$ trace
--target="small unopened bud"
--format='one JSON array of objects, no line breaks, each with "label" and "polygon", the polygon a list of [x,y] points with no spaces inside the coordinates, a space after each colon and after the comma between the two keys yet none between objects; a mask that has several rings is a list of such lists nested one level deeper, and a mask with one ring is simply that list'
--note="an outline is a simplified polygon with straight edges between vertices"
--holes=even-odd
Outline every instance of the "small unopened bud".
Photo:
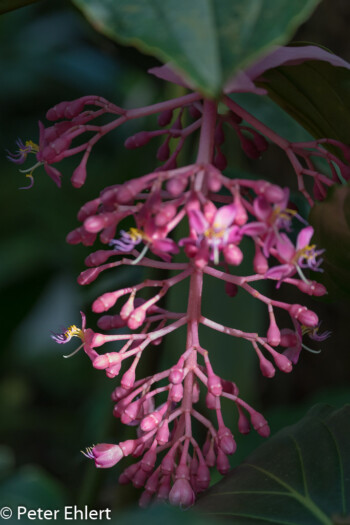
[{"label": "small unopened bud", "polygon": [[141,462],[141,466],[143,470],[147,472],[151,472],[154,468],[157,457],[156,451],[152,450],[148,450],[145,454]]},{"label": "small unopened bud", "polygon": [[125,148],[130,149],[135,149],[139,147],[141,147],[145,145],[149,142],[152,137],[151,133],[143,131],[141,131],[132,136],[128,137],[124,143]]},{"label": "small unopened bud", "polygon": [[226,427],[221,427],[218,431],[217,436],[218,444],[219,448],[226,454],[229,455],[233,455],[236,450],[237,446],[232,434],[230,430]]},{"label": "small unopened bud", "polygon": [[226,475],[230,470],[230,464],[226,454],[219,448],[218,450],[217,457],[216,465],[218,470],[222,475]]},{"label": "small unopened bud", "polygon": [[228,296],[232,298],[236,296],[238,292],[238,287],[236,284],[229,282],[225,282],[225,292]]},{"label": "small unopened bud", "polygon": [[167,140],[158,148],[157,153],[157,155],[156,156],[159,161],[163,162],[167,160],[169,158],[170,154],[169,141]]},{"label": "small unopened bud", "polygon": [[257,432],[257,433],[263,437],[268,437],[270,434],[270,430],[267,422],[265,418],[260,413],[253,411],[255,412],[251,412],[251,422],[253,426],[253,427]]},{"label": "small unopened bud", "polygon": [[71,179],[72,186],[76,188],[80,188],[85,182],[87,174],[86,169],[86,162],[82,161],[74,171],[72,176]]},{"label": "small unopened bud", "polygon": [[175,384],[171,385],[170,391],[169,394],[169,399],[174,402],[180,402],[183,397],[183,386],[180,382],[179,384]]},{"label": "small unopened bud", "polygon": [[169,500],[172,505],[180,506],[182,508],[187,508],[193,505],[195,500],[195,496],[192,487],[187,479],[180,478],[176,480],[173,486],[170,491],[169,496]]},{"label": "small unopened bud", "polygon": [[172,119],[173,115],[173,111],[171,110],[164,110],[164,111],[160,113],[157,120],[160,127],[163,127],[169,124]]},{"label": "small unopened bud", "polygon": [[240,248],[234,244],[229,244],[224,247],[223,252],[225,260],[228,264],[236,266],[240,265],[243,259],[243,254]]}]

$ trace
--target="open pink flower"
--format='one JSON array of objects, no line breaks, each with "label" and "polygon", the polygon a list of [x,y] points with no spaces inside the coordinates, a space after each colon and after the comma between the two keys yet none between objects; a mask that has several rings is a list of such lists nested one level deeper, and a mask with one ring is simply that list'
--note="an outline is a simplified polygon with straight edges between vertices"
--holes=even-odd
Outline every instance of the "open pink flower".
[{"label": "open pink flower", "polygon": [[308,268],[314,271],[324,271],[319,267],[324,259],[317,259],[325,250],[316,250],[316,246],[309,244],[314,232],[313,227],[309,226],[300,231],[297,238],[296,248],[286,234],[280,234],[276,244],[277,256],[280,261],[285,264],[276,266],[268,270],[265,275],[265,277],[278,280],[278,287],[284,279],[293,275],[298,272],[303,281],[307,281],[302,271],[302,268]]},{"label": "open pink flower", "polygon": [[227,262],[231,264],[240,264],[242,257],[241,252],[237,245],[240,241],[242,237],[239,226],[233,224],[236,214],[236,208],[234,203],[217,209],[213,204],[205,213],[197,209],[189,209],[188,214],[191,236],[183,239],[179,243],[180,246],[184,246],[191,249],[194,256],[213,261],[215,264],[219,264],[220,251],[224,251],[224,256]]}]

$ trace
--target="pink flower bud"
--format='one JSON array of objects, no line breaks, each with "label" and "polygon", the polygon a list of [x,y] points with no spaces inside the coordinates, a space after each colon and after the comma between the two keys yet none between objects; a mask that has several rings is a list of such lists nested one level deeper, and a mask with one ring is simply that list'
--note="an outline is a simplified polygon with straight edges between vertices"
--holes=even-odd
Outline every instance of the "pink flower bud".
[{"label": "pink flower bud", "polygon": [[237,446],[235,441],[230,430],[226,427],[221,427],[218,431],[217,435],[218,445],[219,447],[225,454],[230,455],[234,454],[236,450]]},{"label": "pink flower bud", "polygon": [[148,490],[144,490],[139,499],[139,505],[140,507],[145,509],[146,508],[151,504],[152,498],[152,492],[151,494]]},{"label": "pink flower bud", "polygon": [[112,316],[108,315],[100,317],[97,322],[98,327],[103,330],[110,330],[112,329],[124,327],[127,323],[122,319],[121,318],[119,314],[116,315]]},{"label": "pink flower bud", "polygon": [[226,156],[220,151],[222,150],[217,149],[217,152],[214,159],[214,166],[220,170],[222,171],[226,169],[227,165],[227,161]]},{"label": "pink flower bud", "polygon": [[248,218],[247,212],[246,211],[241,201],[240,197],[238,193],[237,192],[234,198],[234,204],[236,209],[236,213],[234,221],[234,223],[238,225],[238,226],[242,226],[247,222]]},{"label": "pink flower bud", "polygon": [[168,443],[169,439],[169,434],[170,434],[167,420],[164,420],[160,426],[157,432],[156,437],[158,444],[161,445]]},{"label": "pink flower bud", "polygon": [[267,340],[270,345],[274,346],[278,346],[280,343],[281,336],[280,331],[274,319],[272,319],[267,333]]},{"label": "pink flower bud", "polygon": [[254,142],[241,134],[239,135],[240,140],[242,149],[248,158],[254,159],[258,159],[261,155],[261,154]]},{"label": "pink flower bud", "polygon": [[120,386],[119,386],[115,388],[111,395],[111,399],[114,401],[119,401],[119,400],[124,398],[129,392],[129,391]]},{"label": "pink flower bud", "polygon": [[141,467],[136,473],[133,478],[132,481],[132,483],[135,488],[140,488],[144,486],[149,474],[144,470]]},{"label": "pink flower bud", "polygon": [[173,206],[175,205],[169,203],[162,206],[159,211],[155,217],[155,224],[160,227],[165,226],[173,219],[176,214],[177,210],[176,206]]},{"label": "pink flower bud", "polygon": [[223,251],[224,257],[227,263],[236,266],[240,265],[243,259],[243,254],[239,247],[234,244],[229,244],[225,246],[224,245]]},{"label": "pink flower bud", "polygon": [[217,375],[216,375],[212,373],[208,376],[208,384],[207,382],[208,392],[209,392],[215,396],[220,396],[222,393],[222,387],[220,379]]},{"label": "pink flower bud", "polygon": [[100,200],[101,199],[97,198],[95,200],[89,201],[82,206],[79,211],[77,216],[78,220],[82,222],[88,217],[95,214],[97,211],[100,204]]},{"label": "pink flower bud", "polygon": [[228,296],[232,298],[236,296],[238,292],[238,286],[233,283],[227,282],[225,282],[225,292]]},{"label": "pink flower bud", "polygon": [[78,284],[82,285],[86,285],[91,283],[92,282],[97,278],[101,271],[101,269],[99,268],[92,268],[81,272],[77,280]]},{"label": "pink flower bud", "polygon": [[125,372],[121,380],[121,385],[123,388],[128,389],[132,388],[135,382],[135,370],[132,366],[130,369]]},{"label": "pink flower bud", "polygon": [[103,355],[100,355],[94,359],[93,363],[92,363],[94,368],[102,370],[119,363],[122,359],[121,355],[120,354],[116,352],[111,352],[113,353],[107,353]]},{"label": "pink flower bud", "polygon": [[259,357],[260,369],[264,377],[272,378],[275,374],[275,369],[272,363],[261,354]]},{"label": "pink flower bud", "polygon": [[172,505],[179,506],[183,508],[187,508],[193,505],[195,500],[195,496],[192,488],[188,480],[182,478],[176,480],[173,486],[170,491],[169,496],[169,500]]},{"label": "pink flower bud", "polygon": [[225,140],[225,136],[223,130],[222,123],[221,123],[217,125],[215,130],[214,139],[215,145],[217,145],[219,146],[223,144]]},{"label": "pink flower bud", "polygon": [[187,178],[185,177],[177,176],[179,177],[173,177],[167,182],[166,187],[167,191],[174,197],[176,197],[182,194],[185,190],[187,186],[188,182]]},{"label": "pink flower bud", "polygon": [[290,373],[292,370],[292,362],[284,355],[276,352],[273,356],[277,367],[282,371],[286,373]]},{"label": "pink flower bud", "polygon": [[[85,262],[86,266],[90,266],[91,267],[100,265],[106,262],[111,255],[111,250],[99,250],[90,254],[86,257]],[[115,253],[114,250],[113,253]]]},{"label": "pink flower bud", "polygon": [[165,110],[159,114],[158,119],[158,123],[160,127],[163,127],[169,124],[172,119],[173,115],[173,111],[169,109],[170,110]]},{"label": "pink flower bud", "polygon": [[171,451],[171,452],[165,455],[161,463],[161,470],[163,474],[170,474],[173,472],[174,466],[174,451]]},{"label": "pink flower bud", "polygon": [[253,427],[257,432],[257,433],[263,437],[268,437],[270,434],[270,430],[267,422],[265,418],[259,413],[255,411],[252,411],[250,415],[251,417],[251,422],[253,426]]},{"label": "pink flower bud", "polygon": [[198,467],[196,475],[196,487],[198,492],[200,492],[204,491],[209,487],[210,481],[210,473],[209,469],[205,463],[201,463]]},{"label": "pink flower bud", "polygon": [[92,453],[94,457],[95,461],[96,467],[101,468],[108,468],[113,466],[119,462],[123,456],[123,452],[119,445],[105,444],[98,444],[92,448]]},{"label": "pink flower bud", "polygon": [[220,474],[225,475],[230,471],[230,464],[226,454],[219,448],[218,451],[216,464],[217,468],[220,473]]},{"label": "pink flower bud", "polygon": [[72,176],[71,179],[72,186],[76,188],[80,188],[85,182],[87,174],[86,169],[86,162],[82,161],[74,171]]},{"label": "pink flower bud", "polygon": [[169,393],[169,399],[174,402],[180,402],[183,397],[183,386],[180,382],[179,384],[172,384]]},{"label": "pink flower bud", "polygon": [[199,401],[200,393],[200,389],[197,381],[195,381],[193,382],[192,393],[192,403],[194,404],[198,402]]},{"label": "pink flower bud", "polygon": [[154,494],[157,491],[159,483],[158,484],[159,476],[159,471],[156,470],[148,479],[145,486],[146,491],[150,493],[150,494]]},{"label": "pink flower bud", "polygon": [[260,248],[256,243],[255,250],[255,255],[253,261],[253,267],[255,272],[261,275],[263,275],[267,272],[268,268],[268,264],[267,260],[263,254],[262,253]]},{"label": "pink flower bud", "polygon": [[152,450],[148,450],[145,454],[141,462],[141,468],[146,472],[151,472],[154,468],[157,457],[156,451]]},{"label": "pink flower bud", "polygon": [[298,304],[294,304],[289,307],[289,312],[291,316],[295,318],[301,323],[308,327],[314,328],[318,326],[319,322],[317,315],[313,311],[309,310],[305,307]]},{"label": "pink flower bud", "polygon": [[216,457],[213,446],[211,446],[208,451],[205,457],[205,460],[208,467],[212,467],[214,466],[216,461]]},{"label": "pink flower bud", "polygon": [[147,144],[150,140],[152,136],[150,132],[141,131],[132,136],[128,137],[124,143],[125,148],[130,149],[135,149],[139,147],[141,147]]},{"label": "pink flower bud", "polygon": [[254,141],[255,145],[260,153],[261,154],[266,151],[268,147],[268,143],[264,136],[263,136],[259,133],[256,132],[254,135]]},{"label": "pink flower bud", "polygon": [[157,494],[157,499],[162,500],[168,500],[170,489],[170,482],[171,480],[170,475],[167,475],[162,477]]},{"label": "pink flower bud", "polygon": [[140,306],[133,311],[127,321],[127,325],[131,330],[135,330],[142,326],[146,316],[146,311],[144,307]]},{"label": "pink flower bud", "polygon": [[119,374],[121,367],[121,363],[117,363],[117,364],[107,368],[105,372],[106,372],[106,376],[109,378],[114,378],[119,375]]},{"label": "pink flower bud", "polygon": [[250,428],[250,423],[248,417],[247,417],[239,406],[237,406],[239,412],[238,429],[241,434],[247,434],[250,432],[251,426]]},{"label": "pink flower bud", "polygon": [[134,452],[135,449],[138,443],[137,444],[137,440],[126,440],[128,441],[120,442],[119,445],[123,452],[123,455],[126,457]]},{"label": "pink flower bud", "polygon": [[216,410],[216,398],[212,393],[208,392],[206,396],[206,405],[208,409]]},{"label": "pink flower bud", "polygon": [[300,280],[296,284],[299,290],[312,296],[322,296],[328,293],[324,285],[321,284],[314,281],[312,281],[308,283],[305,282]]},{"label": "pink flower bud", "polygon": [[156,156],[159,161],[164,162],[169,159],[170,153],[169,142],[167,138],[166,141],[158,148]]},{"label": "pink flower bud", "polygon": [[158,426],[161,421],[163,417],[163,413],[160,411],[156,411],[142,419],[140,426],[143,432],[148,432],[152,430]]},{"label": "pink flower bud", "polygon": [[133,463],[133,464],[126,468],[123,472],[119,477],[119,480],[118,480],[120,484],[128,484],[139,469],[139,464],[137,463]]},{"label": "pink flower bud", "polygon": [[221,175],[218,173],[213,171],[209,173],[208,184],[208,186],[209,190],[216,193],[216,192],[220,191],[220,190],[222,186],[222,182]]},{"label": "pink flower bud", "polygon": [[132,201],[137,194],[144,189],[144,184],[143,180],[133,179],[133,180],[125,183],[118,188],[117,197],[117,202],[123,204],[127,204]]},{"label": "pink flower bud", "polygon": [[135,294],[133,293],[131,293],[128,299],[121,309],[120,312],[120,317],[125,321],[129,318],[130,314],[134,311],[134,302]]},{"label": "pink flower bud", "polygon": [[169,374],[169,381],[174,384],[178,384],[182,382],[184,377],[184,371],[182,367],[178,364],[171,368],[171,370]]},{"label": "pink flower bud", "polygon": [[114,293],[105,293],[98,298],[94,301],[92,307],[92,311],[95,313],[101,313],[108,310],[112,307],[113,307],[116,302],[119,296]]}]

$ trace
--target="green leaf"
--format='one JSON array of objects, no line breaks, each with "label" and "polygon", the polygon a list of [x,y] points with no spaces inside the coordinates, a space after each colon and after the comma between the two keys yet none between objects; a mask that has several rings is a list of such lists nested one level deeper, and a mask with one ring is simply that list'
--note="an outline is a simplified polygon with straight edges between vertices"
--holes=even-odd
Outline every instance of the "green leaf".
[{"label": "green leaf", "polygon": [[323,201],[314,205],[311,211],[309,219],[315,230],[313,239],[319,248],[325,249],[323,267],[325,271],[324,274],[324,283],[327,287],[329,292],[343,296],[350,293],[350,184],[342,186],[336,186],[331,189],[326,199]]},{"label": "green leaf", "polygon": [[328,62],[311,60],[297,65],[280,66],[263,73],[263,81],[259,81],[258,85],[267,89],[269,96],[316,138],[331,138],[336,139],[346,144],[350,143],[350,70],[342,67],[335,67]]},{"label": "green leaf", "polygon": [[154,56],[164,62],[170,61],[176,69],[182,72],[191,85],[209,95],[217,95],[225,83],[233,74],[266,51],[274,44],[286,43],[298,26],[306,20],[320,0],[280,0],[276,2],[269,0],[221,0],[217,2],[210,0],[145,0],[73,0],[96,29],[122,44],[136,46],[140,51]]},{"label": "green leaf", "polygon": [[10,11],[29,5],[37,2],[41,0],[0,0],[0,14],[3,14]]},{"label": "green leaf", "polygon": [[238,525],[256,525],[265,523],[289,525],[332,525],[334,517],[350,516],[350,405],[338,410],[326,405],[317,405],[300,422],[281,431],[256,450],[247,460],[211,489],[198,502],[197,509],[212,517],[228,519]]}]

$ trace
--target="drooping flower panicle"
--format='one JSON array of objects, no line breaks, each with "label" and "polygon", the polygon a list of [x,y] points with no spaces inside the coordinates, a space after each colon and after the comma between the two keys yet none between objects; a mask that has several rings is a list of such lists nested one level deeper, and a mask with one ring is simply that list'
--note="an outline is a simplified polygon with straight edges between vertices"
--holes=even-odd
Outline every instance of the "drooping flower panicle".
[{"label": "drooping flower panicle", "polygon": [[[77,279],[81,285],[90,284],[104,271],[135,264],[167,271],[163,279],[149,279],[134,285],[104,293],[93,302],[92,311],[100,315],[98,326],[105,334],[86,329],[84,315],[81,330],[74,325],[51,337],[60,345],[78,336],[95,369],[102,370],[112,379],[118,376],[124,363],[128,363],[118,384],[112,392],[113,415],[127,425],[137,426],[137,438],[114,444],[100,444],[89,447],[84,454],[100,468],[112,467],[130,454],[138,461],[126,468],[120,477],[120,483],[132,482],[135,487],[145,488],[139,504],[146,506],[153,498],[184,507],[192,505],[196,496],[210,485],[210,468],[215,466],[222,475],[230,470],[228,457],[236,452],[236,440],[224,421],[221,409],[222,399],[229,399],[236,407],[236,429],[244,435],[252,428],[263,437],[269,436],[269,425],[263,416],[243,400],[232,377],[222,378],[214,372],[208,351],[201,346],[198,329],[202,326],[248,341],[256,355],[263,375],[271,379],[278,370],[288,374],[299,359],[304,334],[317,341],[324,340],[330,333],[318,334],[319,321],[316,313],[301,304],[292,304],[263,295],[254,285],[260,281],[271,280],[278,285],[294,286],[307,295],[321,296],[326,293],[324,286],[310,279],[309,271],[321,271],[321,250],[311,243],[313,228],[305,224],[298,235],[295,247],[289,237],[291,231],[305,222],[289,199],[289,190],[263,180],[231,179],[222,173],[226,166],[226,159],[222,149],[226,126],[234,129],[245,153],[255,159],[267,149],[270,140],[284,149],[297,175],[300,190],[309,202],[313,200],[304,184],[304,175],[313,177],[318,194],[336,181],[321,173],[302,168],[298,158],[307,158],[309,167],[313,151],[346,172],[347,167],[322,148],[322,139],[306,145],[290,143],[278,136],[225,95],[221,98],[228,111],[218,113],[216,104],[197,93],[190,94],[145,108],[125,110],[99,97],[89,96],[70,102],[63,102],[48,111],[47,119],[58,122],[47,128],[40,123],[39,150],[29,151],[30,145],[18,143],[19,152],[10,159],[17,163],[24,161],[28,153],[35,153],[38,161],[59,186],[61,176],[53,164],[69,156],[83,153],[82,160],[72,175],[72,186],[79,187],[85,182],[87,161],[93,145],[103,136],[128,120],[157,113],[160,130],[140,132],[127,139],[125,146],[131,150],[140,147],[156,137],[164,137],[156,157],[163,164],[150,173],[103,190],[98,197],[83,206],[77,217],[83,224],[68,235],[67,242],[93,246],[98,234],[106,248],[91,253],[86,260],[87,269]],[[205,317],[201,310],[203,279],[206,274],[224,282],[227,295],[235,299],[240,288],[266,305],[270,322],[266,333],[247,332]],[[186,345],[170,368],[142,378],[142,358],[146,349],[158,346],[166,335],[184,326],[188,327]],[[174,312],[164,307],[162,301],[170,289],[185,281],[189,282],[186,312]],[[187,138],[199,129],[200,133],[197,159],[190,165],[177,167],[178,156]],[[254,244],[255,254],[251,262],[252,274],[234,273],[246,256],[243,247],[245,238]],[[206,429],[205,443],[199,443],[192,433],[193,418]],[[92,128],[89,123],[102,114],[117,116],[110,123]],[[73,139],[95,128],[97,133],[81,146],[72,146]],[[289,326],[280,326],[275,317],[278,309],[289,313]],[[123,347],[100,354],[100,346],[120,341]],[[176,241],[171,236],[183,222],[188,233]],[[204,389],[206,407],[214,417],[202,413],[198,401]],[[185,112],[193,120],[186,128],[183,124]],[[155,290],[144,299],[139,293],[146,289]],[[130,229],[119,225],[126,219]],[[169,147],[170,141],[177,141],[174,148]]]}]

